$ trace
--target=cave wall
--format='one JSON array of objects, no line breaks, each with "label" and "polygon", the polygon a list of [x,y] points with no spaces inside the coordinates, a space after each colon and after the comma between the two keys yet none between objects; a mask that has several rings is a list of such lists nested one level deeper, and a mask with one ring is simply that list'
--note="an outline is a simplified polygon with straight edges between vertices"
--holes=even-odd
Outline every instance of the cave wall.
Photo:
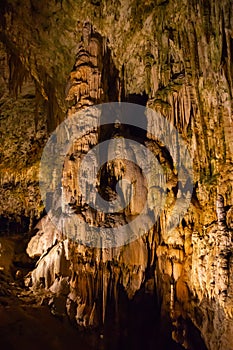
[{"label": "cave wall", "polygon": [[[195,326],[199,329],[208,349],[232,349],[231,333],[233,328],[232,279],[232,144],[232,43],[233,37],[231,1],[135,1],[72,1],[41,3],[31,0],[21,4],[13,0],[3,2],[1,9],[1,70],[3,79],[1,96],[1,127],[3,136],[1,166],[1,214],[9,227],[8,218],[19,221],[26,216],[28,228],[42,215],[43,210],[38,193],[38,169],[41,151],[50,132],[66,117],[86,106],[109,101],[130,101],[131,96],[146,96],[145,102],[147,106],[161,113],[175,126],[185,139],[193,159],[194,187],[190,207],[177,228],[168,233],[164,228],[169,216],[169,211],[176,199],[175,184],[170,185],[168,195],[169,204],[161,215],[158,225],[145,236],[127,246],[115,251],[101,251],[97,249],[88,249],[63,238],[44,216],[38,225],[38,233],[29,244],[27,253],[33,257],[41,256],[36,268],[32,273],[32,282],[35,288],[50,288],[63,297],[63,308],[79,325],[90,326],[101,324],[105,317],[105,309],[109,294],[117,302],[119,290],[123,288],[128,298],[133,299],[137,291],[144,288],[153,294],[156,290],[156,297],[161,308],[161,318],[166,323],[173,324],[173,338],[187,348],[195,349],[203,345],[196,343],[199,336],[192,336],[190,329]],[[66,160],[64,178],[64,184],[67,206],[76,188],[69,177],[79,165],[79,153],[99,142],[100,136],[97,131],[84,137],[72,152],[77,157],[74,168],[72,161]],[[94,218],[88,210],[82,214],[85,220],[96,220],[99,224],[103,218]],[[153,147],[153,140],[147,135],[148,147]],[[8,95],[7,84],[15,97]],[[61,292],[63,283],[67,283],[67,289]],[[89,58],[83,61],[83,51]],[[79,209],[84,204],[79,202]]]}]

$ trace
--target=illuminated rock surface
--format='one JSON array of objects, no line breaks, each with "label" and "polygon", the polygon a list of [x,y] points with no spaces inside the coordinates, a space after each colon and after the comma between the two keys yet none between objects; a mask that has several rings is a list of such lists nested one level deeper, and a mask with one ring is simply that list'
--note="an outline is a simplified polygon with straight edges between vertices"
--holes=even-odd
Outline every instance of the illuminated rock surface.
[{"label": "illuminated rock surface", "polygon": [[[77,337],[77,342],[83,342],[83,349],[91,349],[91,340],[81,339],[68,324],[91,329],[96,334],[104,333],[104,340],[94,349],[142,348],[177,349],[171,338],[187,349],[232,350],[233,315],[232,204],[233,127],[232,100],[233,87],[232,58],[233,30],[231,1],[126,1],[54,1],[48,2],[24,1],[23,5],[13,0],[3,0],[0,11],[1,25],[0,69],[1,73],[0,102],[1,163],[0,212],[1,216],[0,267],[3,273],[13,275],[20,287],[12,285],[2,274],[1,311],[6,319],[1,326],[5,333],[5,349],[10,344],[9,319],[16,315],[27,326],[32,317],[37,328],[37,322],[33,308],[37,309],[52,335],[57,326],[60,334],[63,328],[58,322],[64,322],[64,339],[49,336],[47,348],[64,349],[66,338]],[[194,187],[188,211],[173,230],[165,230],[177,197],[182,201],[188,195],[183,184],[182,194],[178,189],[177,176],[165,148],[149,134],[144,134],[133,128],[122,127],[117,124],[88,133],[74,143],[65,158],[62,183],[63,208],[57,208],[57,213],[75,214],[87,223],[100,227],[122,225],[140,212],[144,196],[135,196],[125,210],[117,215],[97,213],[85,204],[77,180],[77,173],[84,155],[95,145],[109,138],[121,136],[139,141],[155,153],[166,172],[167,199],[159,220],[147,234],[126,246],[109,249],[88,248],[68,238],[55,228],[44,211],[39,194],[38,177],[40,158],[48,136],[65,117],[69,118],[80,109],[100,103],[119,101],[137,103],[158,111],[172,123],[184,138],[193,160]],[[136,165],[116,160],[102,167],[98,180],[101,194],[105,200],[115,199],[115,183],[124,175],[139,182],[139,194],[144,193],[145,181]],[[14,234],[24,234],[29,231],[17,254]],[[15,310],[10,301],[14,293],[21,295]],[[22,300],[24,294],[33,307],[27,311]],[[157,127],[157,121],[147,119],[153,129]],[[43,336],[44,325],[35,337]],[[55,318],[51,317],[47,311],[47,304]],[[25,283],[30,290],[25,290],[23,278],[26,274]],[[26,331],[21,338],[22,342],[28,336]],[[51,182],[57,175],[51,171]],[[110,337],[118,339],[113,346]],[[133,155],[135,149],[128,149]]]}]

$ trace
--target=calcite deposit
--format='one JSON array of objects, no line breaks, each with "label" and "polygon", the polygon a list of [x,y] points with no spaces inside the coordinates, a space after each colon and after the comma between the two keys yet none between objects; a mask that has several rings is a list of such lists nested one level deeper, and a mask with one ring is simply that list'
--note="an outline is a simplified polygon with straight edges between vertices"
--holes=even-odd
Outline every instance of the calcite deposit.
[{"label": "calcite deposit", "polygon": [[[232,257],[233,201],[232,183],[233,152],[232,135],[233,125],[232,102],[233,86],[232,59],[233,27],[232,18],[233,4],[231,0],[138,1],[134,0],[100,1],[54,1],[48,2],[3,0],[0,11],[0,56],[1,86],[0,95],[1,171],[0,180],[1,216],[0,267],[7,275],[12,274],[36,296],[41,295],[55,317],[68,320],[80,329],[97,330],[102,338],[111,334],[110,327],[131,340],[128,346],[152,348],[152,333],[157,337],[157,345],[160,349],[181,347],[188,349],[229,350],[233,349],[233,261]],[[50,135],[61,122],[100,103],[125,102],[140,105],[160,114],[177,130],[185,145],[181,150],[177,146],[177,133],[172,133],[171,148],[153,135],[161,126],[159,119],[149,112],[144,117],[150,133],[124,124],[119,118],[109,125],[98,128],[96,122],[97,115],[88,115],[83,129],[83,135],[72,144],[64,158],[62,178],[58,179],[55,167],[51,166],[47,175],[53,191],[48,190],[47,202],[43,204],[39,190],[39,169],[42,152]],[[166,198],[155,225],[150,226],[147,216],[148,231],[127,245],[111,247],[89,247],[81,240],[74,239],[76,230],[80,236],[80,230],[71,223],[63,229],[64,218],[73,217],[102,230],[106,227],[115,228],[126,224],[139,215],[148,194],[151,208],[157,200],[138,165],[139,154],[134,146],[128,146],[126,139],[131,139],[154,153],[163,170],[166,182],[163,190]],[[122,158],[112,160],[103,165],[97,175],[96,183],[99,193],[105,201],[114,201],[117,197],[117,182],[125,177],[138,186],[134,196],[121,184],[124,202],[129,204],[117,213],[106,213],[90,208],[85,199],[91,191],[90,179],[96,168],[95,159],[88,169],[84,169],[81,177],[86,185],[82,187],[77,176],[85,156],[94,147],[109,139],[119,141],[121,153],[129,154],[135,159],[135,163]],[[14,247],[9,237],[17,233],[26,238],[24,263],[15,266]],[[178,172],[179,161],[186,151],[191,157],[193,178],[188,182],[188,167],[186,163]],[[142,333],[135,335],[129,326],[141,318]],[[70,130],[66,130],[59,141],[65,144],[69,140]],[[53,204],[46,213],[43,205],[47,203]],[[189,200],[188,211],[181,210]]]}]

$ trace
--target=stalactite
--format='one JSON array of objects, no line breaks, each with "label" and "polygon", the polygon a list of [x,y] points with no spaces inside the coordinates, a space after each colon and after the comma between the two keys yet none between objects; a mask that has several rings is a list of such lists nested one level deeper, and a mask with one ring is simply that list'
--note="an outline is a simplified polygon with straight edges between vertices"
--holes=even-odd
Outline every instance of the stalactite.
[{"label": "stalactite", "polygon": [[29,76],[29,74],[22,63],[21,59],[18,56],[11,52],[8,56],[9,72],[9,91],[16,97],[17,97],[19,92],[21,92],[22,85]]}]

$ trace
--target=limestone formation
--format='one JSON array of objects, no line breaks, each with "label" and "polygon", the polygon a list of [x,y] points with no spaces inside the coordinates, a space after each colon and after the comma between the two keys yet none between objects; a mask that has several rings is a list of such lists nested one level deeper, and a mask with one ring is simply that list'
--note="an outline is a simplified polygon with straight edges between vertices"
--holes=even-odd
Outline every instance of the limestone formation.
[{"label": "limestone formation", "polygon": [[[143,315],[140,305],[151,299],[159,333],[173,339],[185,349],[232,350],[233,298],[232,217],[233,209],[232,174],[233,158],[232,129],[233,125],[232,106],[233,87],[232,54],[233,29],[231,0],[212,0],[138,1],[134,0],[100,1],[63,1],[39,2],[27,0],[22,4],[15,0],[4,0],[0,10],[0,106],[1,160],[0,193],[1,205],[0,212],[1,234],[8,235],[30,232],[25,250],[32,260],[25,260],[27,267],[25,285],[32,290],[35,296],[43,295],[53,315],[64,320],[66,317],[78,327],[98,330],[103,340],[109,328],[109,318],[116,328],[122,326],[129,315],[136,315],[137,307]],[[188,148],[179,148],[175,131],[170,133],[171,147],[154,137],[155,131],[162,129],[164,141],[167,136],[163,126],[149,111],[145,116],[145,123],[150,131],[146,133],[123,123],[119,118],[110,125],[99,128],[95,124],[100,115],[88,115],[87,123],[83,127],[83,136],[74,142],[65,156],[60,187],[55,167],[49,169],[48,175],[55,194],[48,193],[47,200],[54,207],[46,214],[39,194],[38,177],[41,154],[51,132],[66,118],[71,119],[75,114],[97,104],[118,101],[142,104],[159,113],[177,129]],[[94,158],[89,167],[82,169],[83,186],[79,184],[78,174],[84,157],[92,148],[108,139],[119,140],[119,153],[132,155],[136,164],[141,155],[125,139],[132,139],[140,143],[153,153],[163,169],[166,181],[165,189],[158,194],[147,182],[138,166],[124,159],[115,159],[104,164],[98,173],[96,186],[104,201],[114,201],[117,197],[117,182],[125,177],[134,184],[136,196],[123,182],[120,188],[126,208],[116,214],[94,210],[85,200],[92,189],[91,179],[97,168],[97,163]],[[166,198],[163,208],[153,209],[155,217],[159,211],[159,219],[147,233],[126,246],[102,249],[88,247],[72,238],[79,229],[72,222],[64,229],[64,218],[74,218],[100,229],[124,225],[140,214],[147,194],[151,211],[154,203],[164,194]],[[5,237],[0,243],[0,269],[21,277],[11,243]],[[181,158],[189,150],[193,163],[193,183],[186,181],[189,167],[185,163],[179,175],[177,171]],[[69,141],[72,130],[66,129],[60,140],[63,144]],[[162,177],[154,171],[154,175],[161,189]],[[162,348],[170,348],[161,335]],[[190,200],[189,209],[185,211],[185,203]],[[171,226],[176,218],[180,224]],[[151,330],[148,325],[147,339]],[[8,293],[4,286],[2,294]],[[91,200],[96,203],[96,195]]]}]

